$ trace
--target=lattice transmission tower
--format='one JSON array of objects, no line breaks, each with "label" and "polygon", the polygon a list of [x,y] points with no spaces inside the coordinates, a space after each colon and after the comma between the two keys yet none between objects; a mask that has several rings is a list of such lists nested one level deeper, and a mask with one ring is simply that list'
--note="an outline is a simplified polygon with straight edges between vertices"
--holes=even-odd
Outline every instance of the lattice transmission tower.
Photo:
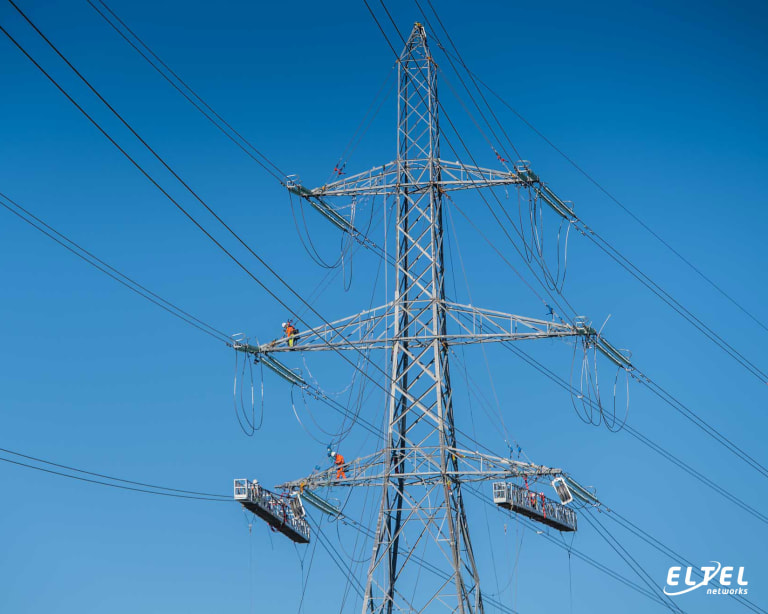
[{"label": "lattice transmission tower", "polygon": [[[378,245],[357,231],[349,214],[329,203],[329,198],[380,195],[394,199],[396,219],[395,256],[385,256],[397,275],[393,299],[385,305],[304,331],[298,336],[256,346],[239,340],[234,348],[250,354],[296,386],[311,390],[310,384],[276,358],[281,353],[316,351],[361,352],[384,348],[390,352],[384,442],[376,453],[346,462],[343,480],[334,468],[277,486],[285,493],[295,493],[285,499],[257,487],[255,492],[246,480],[236,480],[235,495],[246,507],[298,542],[310,540],[300,499],[323,505],[314,491],[326,487],[380,487],[379,512],[373,534],[373,547],[364,584],[363,613],[417,612],[439,610],[469,614],[485,610],[462,494],[462,483],[494,481],[493,498],[498,504],[564,531],[576,530],[576,514],[569,508],[508,482],[513,478],[562,477],[563,471],[465,449],[456,437],[449,357],[452,345],[513,341],[532,338],[581,337],[621,367],[629,365],[625,358],[585,323],[534,319],[447,301],[444,282],[443,193],[451,191],[511,185],[532,187],[555,209],[567,206],[544,188],[527,166],[516,166],[514,172],[493,170],[441,159],[437,73],[423,25],[416,23],[398,60],[397,156],[394,161],[311,190],[294,181],[289,187],[342,230],[375,251]],[[571,480],[570,488],[590,497]]]}]

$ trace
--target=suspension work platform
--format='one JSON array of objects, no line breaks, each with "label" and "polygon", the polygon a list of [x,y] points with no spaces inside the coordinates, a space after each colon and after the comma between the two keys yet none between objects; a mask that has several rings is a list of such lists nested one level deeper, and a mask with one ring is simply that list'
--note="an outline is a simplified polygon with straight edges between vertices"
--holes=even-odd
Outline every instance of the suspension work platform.
[{"label": "suspension work platform", "polygon": [[576,531],[577,527],[576,513],[571,509],[546,497],[542,493],[537,493],[513,483],[505,482],[494,482],[493,487],[493,497],[494,503],[506,509],[516,512],[561,531],[568,532]]},{"label": "suspension work platform", "polygon": [[300,543],[308,543],[310,539],[310,529],[305,517],[305,512],[299,496],[281,496],[261,487],[257,481],[250,482],[246,479],[234,479],[234,499],[240,502],[242,506],[265,521],[275,530],[285,535],[295,542]]}]

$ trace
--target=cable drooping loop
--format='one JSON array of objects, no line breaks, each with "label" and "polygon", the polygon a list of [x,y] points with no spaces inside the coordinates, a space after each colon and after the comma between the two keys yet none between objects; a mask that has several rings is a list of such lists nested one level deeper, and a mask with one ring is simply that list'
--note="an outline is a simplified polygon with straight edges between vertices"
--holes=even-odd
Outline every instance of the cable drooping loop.
[{"label": "cable drooping loop", "polygon": [[[298,413],[295,407],[294,397],[293,392],[294,386],[291,386],[290,391],[291,404],[292,410],[299,424],[306,434],[312,439],[316,442],[321,444],[325,444],[325,441],[318,438],[305,426]],[[304,402],[306,409],[306,400],[303,394],[303,389],[302,392],[302,398]]]},{"label": "cable drooping loop", "polygon": [[[292,195],[289,190],[289,202],[296,233],[304,249],[315,264],[325,269],[334,269],[341,265],[342,254],[339,255],[335,262],[329,263],[320,255],[312,240],[304,214],[303,199],[299,201],[299,206],[304,232],[302,233],[301,228],[297,219]],[[304,236],[306,233],[306,240]]]},{"label": "cable drooping loop", "polygon": [[[251,437],[262,427],[264,414],[264,400],[263,367],[261,371],[261,409],[258,424],[256,423],[255,414],[255,393],[252,362],[245,356],[240,374],[240,381],[239,404],[238,401],[238,382],[239,352],[235,349],[235,367],[233,389],[233,401],[236,418],[241,429],[247,436]],[[245,376],[246,364],[248,368],[250,383],[251,410],[249,416],[245,406],[244,393]]]},{"label": "cable drooping loop", "polygon": [[[618,366],[614,380],[613,395],[613,412],[611,424],[609,425],[606,419],[606,428],[612,432],[617,432],[623,429],[626,423],[628,416],[630,400],[629,391],[629,386],[630,374],[624,369]],[[621,422],[620,426],[616,427],[616,404],[617,390],[620,374],[624,370],[625,382],[625,393],[626,397],[624,417]]]},{"label": "cable drooping loop", "polygon": [[[575,343],[570,374],[569,389],[572,404],[577,415],[583,422],[596,426],[603,424],[611,432],[618,432],[625,426],[628,415],[629,409],[629,382],[630,374],[623,367],[618,367],[614,379],[610,415],[606,409],[600,394],[598,371],[598,350],[597,345],[593,340],[582,338]],[[626,381],[626,397],[624,417],[619,422],[616,408],[617,402],[619,375],[624,370]],[[578,390],[574,385],[573,381],[578,349],[580,345],[583,352],[581,360]]]},{"label": "cable drooping loop", "polygon": [[[258,425],[254,430],[260,430],[263,424],[264,414],[264,381],[263,364],[259,361],[260,379],[260,398],[261,396],[260,416]],[[250,381],[253,381],[252,376]]]},{"label": "cable drooping loop", "polygon": [[[528,226],[526,230],[523,220],[521,199],[518,192],[518,209],[521,233],[525,254],[530,263],[535,258],[542,272],[544,281],[548,289],[561,294],[564,286],[567,270],[567,258],[568,240],[572,221],[561,218],[559,224],[556,236],[556,268],[553,273],[551,266],[547,264],[545,250],[544,209],[541,205],[539,195],[527,187],[528,197]],[[563,236],[563,224],[567,224],[564,238]],[[530,239],[525,239],[525,234],[530,234]]]}]

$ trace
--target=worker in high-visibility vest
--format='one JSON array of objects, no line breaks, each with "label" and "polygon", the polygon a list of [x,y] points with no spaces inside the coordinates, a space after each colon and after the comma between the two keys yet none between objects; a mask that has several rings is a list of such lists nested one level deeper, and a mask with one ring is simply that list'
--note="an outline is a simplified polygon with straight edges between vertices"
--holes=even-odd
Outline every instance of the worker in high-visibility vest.
[{"label": "worker in high-visibility vest", "polygon": [[337,467],[336,478],[338,480],[342,479],[346,479],[345,469],[344,471],[345,460],[343,456],[339,453],[333,450],[329,450],[329,456]]},{"label": "worker in high-visibility vest", "polygon": [[298,329],[292,324],[292,320],[288,320],[287,322],[282,323],[282,326],[284,333],[285,338],[287,338],[289,347],[293,347],[295,340],[295,338],[298,334]]}]

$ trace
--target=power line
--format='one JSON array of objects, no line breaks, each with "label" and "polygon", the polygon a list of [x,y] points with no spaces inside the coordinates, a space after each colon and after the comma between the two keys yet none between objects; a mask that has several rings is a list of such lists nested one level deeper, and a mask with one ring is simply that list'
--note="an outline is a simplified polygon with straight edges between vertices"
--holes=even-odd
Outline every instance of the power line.
[{"label": "power line", "polygon": [[[157,64],[151,59],[90,0],[88,2],[100,16],[133,48],[181,94],[199,111],[241,149],[269,172],[284,188],[286,174],[230,124],[225,120],[207,103],[165,62],[102,0],[97,0],[132,37],[156,60]],[[381,94],[385,86],[386,80],[371,103],[363,119],[342,154],[342,158],[346,157],[348,150],[356,148],[355,139],[360,140],[384,103],[385,95],[372,115],[371,113],[376,101]],[[181,88],[169,77],[168,73],[174,77],[189,93]],[[243,147],[243,143],[262,159],[254,158],[254,155]],[[278,174],[265,167],[264,163],[271,165]],[[238,142],[224,127],[239,138],[242,142]],[[368,125],[364,127],[367,115],[371,115]],[[367,247],[372,248],[379,248],[371,242]],[[200,102],[196,104],[189,94]],[[368,242],[367,235],[363,234],[363,239]],[[207,111],[199,106],[204,106]],[[160,66],[168,72],[163,71]],[[380,247],[377,253],[381,251]]]},{"label": "power line", "polygon": [[718,429],[714,427],[704,420],[670,393],[638,370],[637,373],[639,382],[644,385],[667,404],[731,452],[765,477],[768,477],[768,469],[740,447],[728,438]]},{"label": "power line", "polygon": [[143,298],[163,309],[175,317],[220,341],[229,342],[229,336],[163,298],[133,279],[124,274],[55,229],[4,194],[0,193],[0,205],[37,230],[87,263]]},{"label": "power line", "polygon": [[[590,511],[586,509],[586,513],[583,517],[618,555],[623,559],[649,589],[652,593],[656,588],[651,577],[637,561],[599,521],[593,517]],[[668,609],[682,613],[682,610],[662,591],[660,597]]]},{"label": "power line", "polygon": [[[758,367],[701,320],[642,271],[630,260],[624,256],[605,239],[576,217],[572,222],[578,222],[582,227],[581,232],[601,249],[669,306],[751,373],[764,383],[768,383],[768,375]],[[444,52],[454,70],[466,89],[489,128],[490,124],[469,90],[464,80],[455,68],[449,53],[438,40],[438,45]],[[474,82],[476,77],[465,64],[433,6],[430,5],[441,26],[446,33],[458,56],[458,60],[463,66]],[[485,101],[497,123],[514,149],[514,145],[476,83],[476,88]],[[500,200],[496,197],[497,202],[512,226],[516,227]],[[494,214],[495,221],[500,222]],[[423,15],[426,21],[426,16],[422,10]],[[416,0],[417,7],[421,8]]]},{"label": "power line", "polygon": [[[612,508],[604,515],[626,529],[655,549],[675,561],[683,564],[695,570],[701,575],[701,573],[692,562],[669,547],[621,515]],[[749,609],[755,612],[761,613],[765,612],[742,595],[732,595],[736,600]],[[710,580],[718,586],[722,586],[718,580],[714,579]]]},{"label": "power line", "polygon": [[[0,461],[14,465],[58,476],[80,481],[123,490],[176,498],[222,502],[228,503],[232,501],[222,495],[200,496],[188,494],[179,494],[190,491],[182,491],[165,487],[153,486],[151,488],[161,488],[165,490],[152,490],[112,483],[101,480],[97,480],[74,475],[37,466],[6,458],[0,457]],[[72,468],[73,471],[78,471],[87,474],[94,475],[98,474]],[[132,484],[138,484],[140,483],[127,480],[119,480],[121,482]],[[40,460],[42,462],[61,467],[64,466]],[[6,451],[12,454],[22,455],[14,452]],[[118,480],[117,478],[109,478],[114,480]]]},{"label": "power line", "polygon": [[658,297],[736,361],[762,383],[768,384],[768,374],[746,357],[666,291],[641,270],[630,260],[622,254],[598,233],[579,220],[584,229],[583,234],[617,263],[650,290]]},{"label": "power line", "polygon": [[98,1],[113,17],[154,59],[157,64],[141,49],[96,6],[92,0],[87,0],[89,4],[107,23],[192,105],[228,138],[284,186],[286,175],[279,167],[260,151],[218,113],[201,97],[149,47],[103,0]]},{"label": "power line", "polygon": [[222,495],[167,487],[119,478],[112,476],[81,469],[32,456],[4,448],[0,448],[0,452],[44,464],[75,472],[102,478],[118,482],[160,490],[164,490],[179,493],[191,495],[197,495],[210,498],[224,498],[229,499],[228,495]]},{"label": "power line", "polygon": [[[446,55],[454,71],[460,80],[475,106],[496,140],[500,145],[505,154],[510,157],[502,142],[489,122],[459,72],[454,66],[452,57],[445,49],[438,38],[435,36],[438,46]],[[432,4],[431,0],[427,0],[429,6],[433,12],[441,28],[457,55],[459,61],[475,83],[472,75],[469,71],[456,45],[444,25],[439,15]],[[501,131],[506,138],[518,159],[523,158],[495,114],[482,92],[477,88],[481,98],[495,120]],[[426,14],[417,0],[414,0],[425,21],[428,22]]]},{"label": "power line", "polygon": [[468,73],[491,94],[495,97],[527,126],[579,172],[592,183],[611,200],[621,208],[632,218],[683,262],[763,329],[768,332],[768,326],[760,320],[707,275],[703,271],[684,256],[618,199],[540,131],[479,77],[465,66]]},{"label": "power line", "polygon": [[[342,559],[338,552],[333,546],[330,541],[323,533],[320,524],[316,523],[314,527],[315,536],[320,544],[343,575],[353,584],[356,591],[360,597],[363,597],[365,589],[357,579],[348,565]],[[312,524],[311,517],[307,516],[308,523]]]}]

